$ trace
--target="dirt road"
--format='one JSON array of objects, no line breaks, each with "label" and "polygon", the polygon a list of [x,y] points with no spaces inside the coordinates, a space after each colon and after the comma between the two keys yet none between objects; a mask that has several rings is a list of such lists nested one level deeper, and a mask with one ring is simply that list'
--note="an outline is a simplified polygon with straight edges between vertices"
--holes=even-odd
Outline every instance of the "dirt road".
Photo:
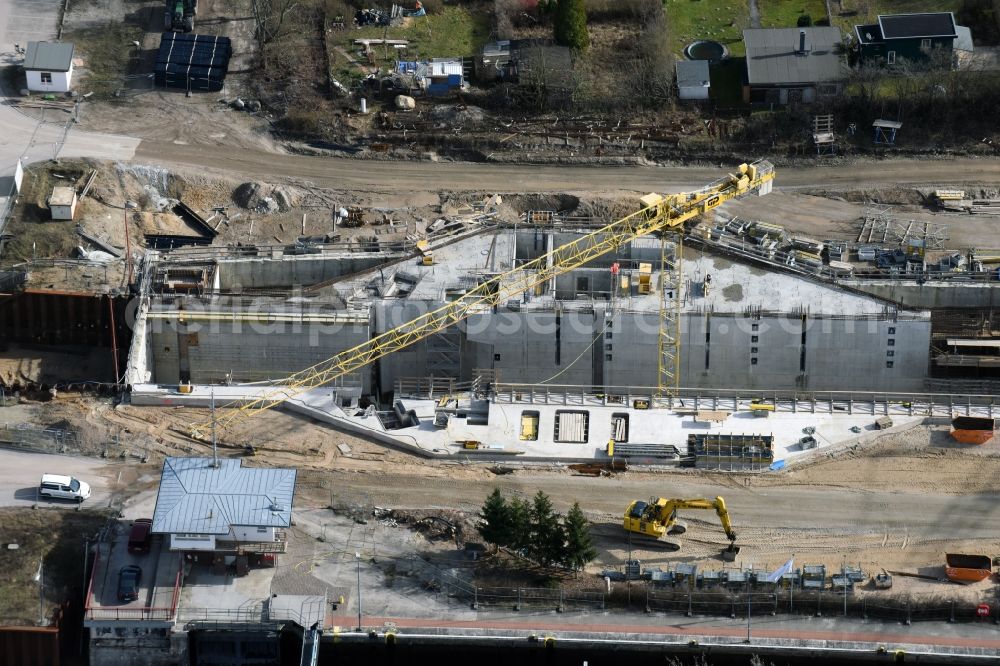
[{"label": "dirt road", "polygon": [[[340,158],[277,154],[243,149],[220,149],[206,150],[202,147],[144,140],[136,151],[134,161],[167,166],[195,168],[225,175],[237,173],[248,179],[255,178],[273,182],[282,177],[308,180],[320,186],[343,189],[410,191],[433,190],[540,191],[684,190],[699,187],[718,178],[728,168],[696,167],[602,167],[547,165],[505,165],[480,163],[369,161]],[[957,160],[897,160],[873,161],[844,166],[819,166],[780,170],[776,184],[778,189],[814,188],[849,189],[880,183],[937,186],[952,183],[986,183],[1000,181],[1000,160],[961,159]]]}]

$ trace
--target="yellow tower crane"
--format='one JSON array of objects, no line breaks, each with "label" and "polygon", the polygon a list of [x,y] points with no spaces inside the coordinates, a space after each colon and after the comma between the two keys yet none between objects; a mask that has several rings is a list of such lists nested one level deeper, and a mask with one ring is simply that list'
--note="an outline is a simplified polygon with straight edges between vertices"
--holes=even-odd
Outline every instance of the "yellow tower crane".
[{"label": "yellow tower crane", "polygon": [[[482,281],[456,301],[451,302],[288,377],[283,382],[244,404],[231,403],[222,409],[215,422],[216,428],[224,430],[236,423],[275,406],[303,392],[326,385],[383,357],[406,348],[475,314],[485,312],[561,275],[577,268],[640,237],[659,232],[680,231],[685,222],[730,200],[756,191],[760,196],[770,192],[774,175],[774,166],[764,159],[740,166],[738,171],[696,191],[643,198],[643,207],[636,212],[580,237],[512,270]],[[676,303],[671,310],[669,344],[676,354],[679,344],[677,308]],[[192,436],[202,438],[211,431],[210,421],[192,425]],[[677,290],[675,297],[679,303],[679,262],[674,260]],[[669,380],[675,385],[679,374],[675,365]],[[662,357],[664,346],[661,341],[657,348]],[[668,386],[665,391],[669,394],[674,390]],[[664,285],[661,275],[661,293]]]}]

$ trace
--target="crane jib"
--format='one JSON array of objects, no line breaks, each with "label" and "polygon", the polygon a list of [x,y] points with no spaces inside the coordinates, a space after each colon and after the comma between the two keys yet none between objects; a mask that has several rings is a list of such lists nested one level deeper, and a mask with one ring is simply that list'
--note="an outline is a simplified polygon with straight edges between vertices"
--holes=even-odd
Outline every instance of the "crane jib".
[{"label": "crane jib", "polygon": [[[654,196],[656,200],[638,211],[561,246],[512,270],[484,280],[458,300],[451,302],[288,377],[278,386],[255,399],[242,404],[238,400],[225,405],[216,424],[225,426],[273,407],[287,399],[350,374],[382,357],[401,350],[450,326],[523,294],[533,288],[641,237],[664,230],[679,228],[687,221],[731,199],[756,191],[760,194],[769,193],[774,176],[774,167],[770,162],[760,160],[754,163],[741,165],[739,175],[730,175],[694,192]],[[211,422],[192,425],[192,435],[197,438],[210,430]]]}]

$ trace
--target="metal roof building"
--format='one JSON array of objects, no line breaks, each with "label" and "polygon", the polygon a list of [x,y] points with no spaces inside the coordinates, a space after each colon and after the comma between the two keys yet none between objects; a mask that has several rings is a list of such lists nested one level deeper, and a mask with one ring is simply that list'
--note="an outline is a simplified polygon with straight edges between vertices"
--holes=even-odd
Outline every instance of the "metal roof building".
[{"label": "metal roof building", "polygon": [[833,27],[805,27],[801,28],[745,29],[743,33],[746,50],[748,81],[751,86],[784,86],[809,85],[817,83],[842,80],[846,75],[846,69],[837,48],[841,40],[840,29]]},{"label": "metal roof building", "polygon": [[72,62],[74,54],[74,44],[57,42],[33,42],[28,42],[23,66],[26,71],[37,71],[68,72],[72,67]]},{"label": "metal roof building", "polygon": [[232,526],[290,527],[296,473],[295,469],[267,468],[245,468],[239,459],[220,459],[216,468],[212,458],[168,457],[164,461],[151,532],[167,534],[228,534]]},{"label": "metal roof building", "polygon": [[679,98],[683,100],[708,99],[709,95],[710,81],[709,63],[705,60],[681,60],[675,63],[676,78]]}]

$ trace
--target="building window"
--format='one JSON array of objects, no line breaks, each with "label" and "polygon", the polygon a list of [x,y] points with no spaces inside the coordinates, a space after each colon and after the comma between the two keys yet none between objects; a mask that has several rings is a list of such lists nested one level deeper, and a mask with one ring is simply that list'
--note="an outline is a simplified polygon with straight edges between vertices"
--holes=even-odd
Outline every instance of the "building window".
[{"label": "building window", "polygon": [[613,355],[609,353],[605,355],[605,361],[611,362],[612,360],[613,362]]},{"label": "building window", "polygon": [[751,365],[757,365],[758,362],[758,358],[756,357],[751,357]]},{"label": "building window", "polygon": [[609,331],[605,333],[605,339],[609,339],[609,340],[613,338],[613,336],[612,332]]},{"label": "building window", "polygon": [[889,335],[892,335],[896,333],[896,328],[894,327],[889,327],[887,332],[888,332]]},{"label": "building window", "polygon": [[759,342],[759,336],[751,336],[751,341],[752,343],[756,343]]},{"label": "building window", "polygon": [[929,51],[931,48],[931,38],[922,38],[920,47],[922,51]]},{"label": "building window", "polygon": [[42,84],[52,84],[52,74],[49,72],[40,72],[40,80]]},{"label": "building window", "polygon": [[887,341],[888,346],[890,346],[891,347],[895,345],[895,341],[894,338],[889,338]]},{"label": "building window", "polygon": [[889,64],[894,64],[896,59],[896,52],[894,51],[888,51],[886,60],[888,65]]},{"label": "building window", "polygon": [[751,347],[751,351],[750,349],[751,354],[757,354],[758,352],[758,347]]},{"label": "building window", "polygon": [[752,323],[752,331],[758,331],[759,329],[759,324],[754,323],[753,325]]},{"label": "building window", "polygon": [[496,361],[500,361],[501,359],[501,354],[495,352],[493,360]]},{"label": "building window", "polygon": [[886,352],[886,356],[889,357],[894,357],[894,350],[889,350]]},{"label": "building window", "polygon": [[605,346],[605,350],[608,351],[612,351],[613,349],[613,345],[611,344],[606,344]]},{"label": "building window", "polygon": [[886,368],[888,368],[890,369],[894,367],[894,361],[886,361]]}]

